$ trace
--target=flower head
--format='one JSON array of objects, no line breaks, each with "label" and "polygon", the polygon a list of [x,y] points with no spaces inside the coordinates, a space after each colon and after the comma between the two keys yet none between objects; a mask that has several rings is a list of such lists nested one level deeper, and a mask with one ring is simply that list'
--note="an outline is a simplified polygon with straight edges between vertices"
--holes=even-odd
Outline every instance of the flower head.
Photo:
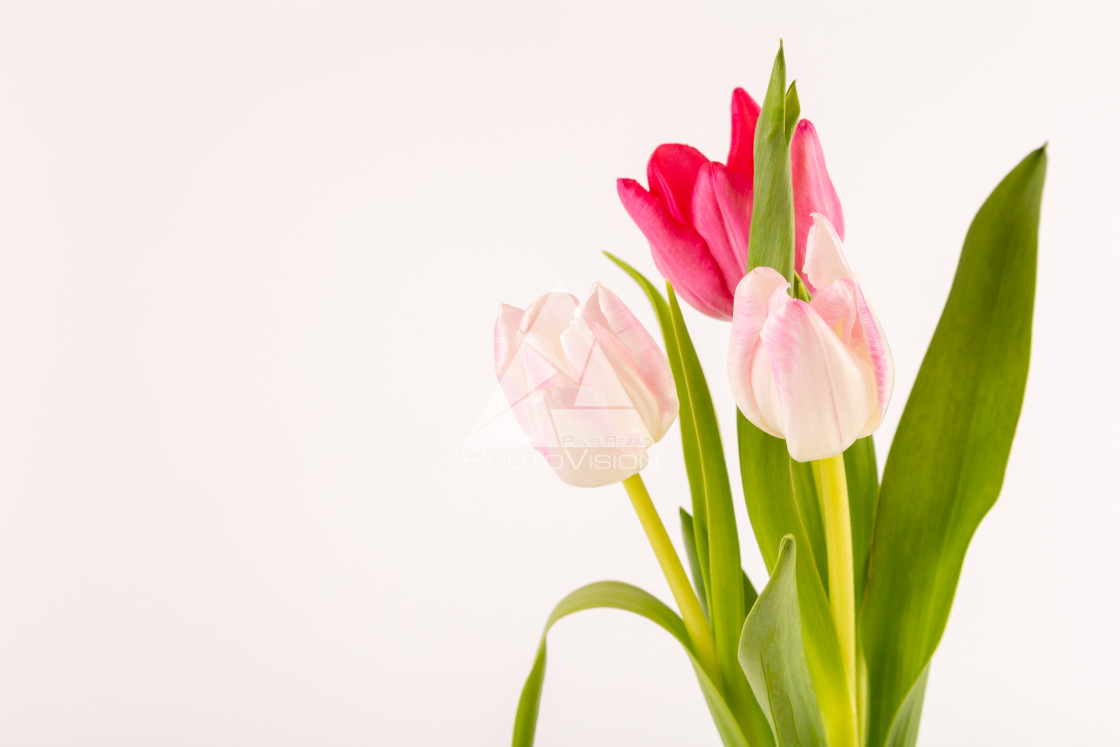
[{"label": "flower head", "polygon": [[624,303],[603,285],[596,283],[583,303],[568,293],[546,293],[524,310],[503,304],[495,328],[495,362],[498,379],[518,421],[534,446],[565,483],[591,488],[620,481],[640,471],[647,464],[646,447],[661,439],[675,420],[679,406],[667,358]]},{"label": "flower head", "polygon": [[[731,319],[735,289],[745,273],[753,199],[754,159],[754,135],[761,108],[742,88],[733,92],[731,144],[726,164],[709,160],[691,145],[663,144],[653,152],[647,167],[648,190],[632,179],[618,179],[617,189],[624,206],[649,241],[656,266],[686,301],[705,314],[722,319]],[[790,146],[796,234],[795,264],[804,281],[809,282],[804,275],[805,248],[813,211],[827,216],[842,238],[843,218],[838,198],[829,177],[815,128],[807,119],[798,122]]]},{"label": "flower head", "polygon": [[840,454],[858,438],[869,435],[879,426],[893,389],[893,365],[890,350],[876,318],[844,256],[840,237],[826,216],[813,214],[814,224],[808,229],[804,274],[816,292],[809,303],[789,296],[787,279],[770,267],[758,267],[745,276],[736,289],[729,358],[729,377],[734,398],[743,415],[763,431],[786,440],[790,455],[797,461],[817,460]]}]

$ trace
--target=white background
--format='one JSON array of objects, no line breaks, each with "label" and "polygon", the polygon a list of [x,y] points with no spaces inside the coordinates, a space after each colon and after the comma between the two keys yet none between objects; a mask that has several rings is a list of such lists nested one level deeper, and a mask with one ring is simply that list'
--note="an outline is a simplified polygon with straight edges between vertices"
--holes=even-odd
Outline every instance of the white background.
[{"label": "white background", "polygon": [[[548,610],[566,592],[588,581],[615,577],[669,596],[621,488],[568,489],[547,472],[464,468],[461,449],[494,389],[490,330],[500,301],[523,305],[561,281],[579,294],[600,278],[652,320],[636,288],[598,254],[608,248],[653,274],[646,244],[617,201],[614,178],[639,176],[658,142],[687,141],[720,161],[726,156],[731,88],[742,84],[760,99],[780,37],[844,206],[849,251],[893,344],[899,381],[879,438],[881,461],[948,290],[966,225],[993,185],[1028,152],[1049,139],[1032,372],[1004,492],[973,541],[948,629],[933,666],[922,729],[923,745],[1120,745],[1116,579],[1118,417],[1116,304],[1120,81],[1116,5],[1104,2],[879,4],[719,3],[584,0],[480,3],[4,3],[0,16],[0,745],[500,745],[508,742],[515,703]],[[684,655],[673,641],[645,621],[609,610],[572,617],[555,628],[539,728],[539,745],[716,745],[718,740]],[[676,429],[656,450],[647,481],[668,523],[686,497]],[[727,425],[734,407],[722,383],[727,327],[686,310]],[[739,503],[746,566],[760,587],[766,576]]]}]

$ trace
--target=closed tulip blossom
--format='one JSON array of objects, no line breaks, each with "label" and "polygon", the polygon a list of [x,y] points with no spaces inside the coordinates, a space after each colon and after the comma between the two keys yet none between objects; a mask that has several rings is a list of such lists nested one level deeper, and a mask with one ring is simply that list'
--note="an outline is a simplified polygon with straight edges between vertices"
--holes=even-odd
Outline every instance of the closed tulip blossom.
[{"label": "closed tulip blossom", "polygon": [[[672,282],[677,293],[698,310],[717,319],[732,319],[734,291],[745,273],[753,200],[755,130],[760,111],[759,105],[741,88],[733,92],[731,144],[726,164],[711,161],[693,146],[666,143],[654,150],[647,167],[648,190],[632,179],[618,179],[617,188],[624,207],[649,241],[655,264],[663,276]],[[843,218],[839,201],[828,174],[816,130],[807,119],[797,124],[790,146],[796,241],[796,267],[803,280],[810,283],[803,270],[806,241],[814,212],[827,216],[842,238]]]},{"label": "closed tulip blossom", "polygon": [[791,458],[802,462],[827,458],[843,453],[856,439],[869,435],[878,428],[893,390],[893,364],[890,350],[877,320],[845,258],[839,234],[825,216],[813,214],[814,225],[808,230],[804,274],[816,291],[808,303],[790,296],[787,279],[770,267],[758,267],[745,276],[736,288],[729,357],[729,375],[733,395],[744,416],[763,431],[786,440]]},{"label": "closed tulip blossom", "polygon": [[603,285],[595,284],[582,305],[571,293],[547,293],[524,310],[503,304],[495,328],[495,362],[498,379],[517,420],[531,442],[564,482],[581,487],[594,487],[622,481],[640,471],[647,462],[646,448],[663,437],[677,416],[679,406],[667,357],[623,302]]}]

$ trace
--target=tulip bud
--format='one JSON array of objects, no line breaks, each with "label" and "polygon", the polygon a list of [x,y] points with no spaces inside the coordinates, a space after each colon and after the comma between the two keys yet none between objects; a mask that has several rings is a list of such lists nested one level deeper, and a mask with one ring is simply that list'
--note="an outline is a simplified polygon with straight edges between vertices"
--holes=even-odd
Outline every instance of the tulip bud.
[{"label": "tulip bud", "polygon": [[517,420],[531,442],[564,482],[581,487],[594,487],[622,481],[646,466],[648,447],[663,437],[677,416],[679,406],[668,361],[656,343],[621,300],[601,284],[594,285],[583,304],[568,293],[547,293],[524,310],[503,304],[495,328],[495,362],[498,379]]},{"label": "tulip bud", "polygon": [[790,456],[797,461],[819,460],[840,454],[857,439],[871,434],[879,426],[893,389],[893,365],[890,350],[878,322],[844,256],[839,235],[827,217],[814,213],[808,234],[804,269],[808,285],[816,290],[809,303],[789,296],[787,280],[771,267],[758,267],[745,276],[736,288],[729,357],[729,377],[734,398],[744,416],[763,431],[786,440]]}]

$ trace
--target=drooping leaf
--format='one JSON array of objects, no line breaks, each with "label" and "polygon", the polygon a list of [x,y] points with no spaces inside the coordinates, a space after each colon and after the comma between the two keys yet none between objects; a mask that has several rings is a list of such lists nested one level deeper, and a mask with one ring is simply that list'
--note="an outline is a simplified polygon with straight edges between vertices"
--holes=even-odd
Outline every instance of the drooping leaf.
[{"label": "drooping leaf", "polygon": [[860,625],[869,678],[868,743],[874,747],[884,744],[904,702],[927,667],[944,630],[968,544],[977,527],[998,496],[1023,399],[1029,359],[1041,193],[1046,169],[1045,148],[1030,154],[1000,183],[978,212],[966,236],[950,294],[898,426],[883,475],[875,523],[865,600]]},{"label": "drooping leaf", "polygon": [[[626,262],[608,252],[603,252],[606,256],[636,282],[648,298],[656,314],[663,337],[680,404],[679,418],[682,435],[682,447],[692,502],[693,515],[698,526],[706,528],[708,522],[705,489],[699,442],[694,438],[685,438],[683,434],[694,433],[695,427],[691,402],[683,388],[685,379],[680,351],[673,325],[668,303],[658,289],[638,271]],[[697,584],[698,594],[705,605],[705,611],[711,615],[706,604],[711,595],[707,531],[694,533],[694,539],[702,584]]]},{"label": "drooping leaf", "polygon": [[792,535],[787,535],[781,542],[778,560],[773,573],[744,624],[739,649],[739,660],[758,701],[767,704],[767,715],[779,745],[827,746],[825,730],[809,670],[803,640],[796,568],[796,543]]},{"label": "drooping leaf", "polygon": [[[789,146],[792,129],[787,118],[784,50],[780,47],[776,57],[767,91],[763,101],[755,133],[754,156],[755,165],[753,203],[750,229],[747,267],[748,271],[760,266],[768,266],[780,271],[792,284],[794,277],[794,220],[790,152]],[[799,110],[795,88],[790,88],[789,95],[791,108]]]},{"label": "drooping leaf", "polygon": [[512,743],[513,747],[531,747],[534,741],[546,663],[546,641],[549,630],[560,619],[580,611],[598,608],[610,608],[624,610],[641,616],[657,624],[675,637],[688,654],[701,686],[703,693],[723,742],[728,747],[750,747],[717,684],[708,677],[696,657],[683,621],[665,604],[641,589],[621,582],[606,581],[587,585],[573,592],[559,602],[547,620],[534,664],[523,688],[516,715]]}]

